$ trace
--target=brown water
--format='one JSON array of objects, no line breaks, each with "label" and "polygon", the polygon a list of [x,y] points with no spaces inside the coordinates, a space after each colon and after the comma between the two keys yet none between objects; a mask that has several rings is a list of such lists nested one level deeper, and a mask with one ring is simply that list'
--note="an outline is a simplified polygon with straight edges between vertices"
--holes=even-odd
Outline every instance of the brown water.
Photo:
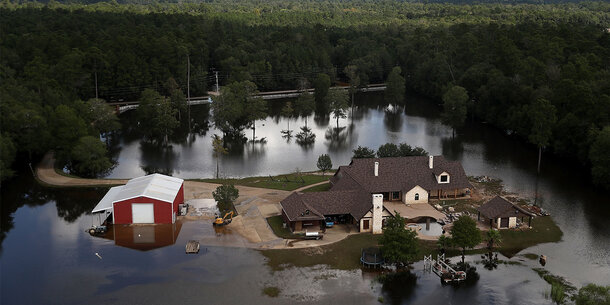
[{"label": "brown water", "polygon": [[[304,303],[377,304],[378,297],[383,295],[385,302],[416,304],[518,304],[549,304],[542,293],[551,288],[531,270],[537,262],[522,259],[525,266],[501,265],[493,272],[477,266],[480,278],[476,283],[459,287],[441,286],[437,277],[423,273],[421,264],[414,264],[417,281],[401,283],[405,290],[384,290],[374,279],[376,274],[360,271],[340,271],[321,266],[306,268],[290,268],[274,273],[265,266],[265,258],[258,252],[250,249],[202,246],[208,250],[196,255],[184,255],[184,243],[193,238],[239,238],[234,236],[217,236],[207,223],[184,222],[173,241],[147,251],[108,239],[91,237],[84,232],[96,219],[86,215],[103,195],[105,189],[48,189],[35,184],[28,171],[20,171],[20,177],[2,186],[2,251],[0,255],[1,304],[145,304],[200,303],[207,304],[287,304],[297,300]],[[286,128],[286,119],[275,116],[257,124],[257,136],[267,138],[267,145],[250,144],[222,159],[221,168],[225,176],[243,176],[285,173],[295,169],[314,170],[318,154],[329,153],[335,166],[348,163],[354,147],[361,145],[375,148],[386,142],[405,142],[462,162],[468,175],[487,175],[503,179],[508,189],[531,197],[552,214],[564,233],[563,241],[557,243],[540,245],[523,251],[548,255],[548,262],[545,268],[579,286],[591,282],[610,285],[610,229],[605,223],[610,214],[610,204],[602,192],[591,187],[581,168],[544,156],[541,175],[535,175],[537,150],[483,124],[470,124],[452,140],[450,129],[440,123],[437,115],[439,108],[427,101],[410,98],[406,109],[387,107],[376,94],[360,96],[352,125],[335,136],[326,131],[335,124],[333,118],[309,118],[308,122],[318,136],[313,147],[304,147],[282,138],[279,130]],[[128,126],[115,147],[119,164],[109,176],[127,178],[144,174],[143,168],[155,168],[170,171],[175,176],[187,178],[212,176],[216,161],[211,157],[210,136],[215,130],[206,128],[207,108],[194,109],[198,127],[196,135],[178,135],[172,149],[163,151],[140,143],[138,133]],[[277,286],[282,290],[279,298],[268,298],[261,293],[265,286]],[[303,119],[292,119],[291,128],[303,125]],[[340,127],[349,126],[349,120],[340,120]],[[128,122],[133,114],[127,113],[122,120]],[[273,108],[275,112],[282,105],[278,101]],[[149,237],[139,242],[151,242]]]}]

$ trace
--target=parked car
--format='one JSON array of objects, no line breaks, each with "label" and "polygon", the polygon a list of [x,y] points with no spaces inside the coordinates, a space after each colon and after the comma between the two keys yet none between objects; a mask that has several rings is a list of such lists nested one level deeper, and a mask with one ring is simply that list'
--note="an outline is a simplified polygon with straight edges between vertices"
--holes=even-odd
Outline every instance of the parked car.
[{"label": "parked car", "polygon": [[334,226],[334,222],[332,218],[328,217],[326,217],[325,222],[325,224],[326,228],[330,228]]}]

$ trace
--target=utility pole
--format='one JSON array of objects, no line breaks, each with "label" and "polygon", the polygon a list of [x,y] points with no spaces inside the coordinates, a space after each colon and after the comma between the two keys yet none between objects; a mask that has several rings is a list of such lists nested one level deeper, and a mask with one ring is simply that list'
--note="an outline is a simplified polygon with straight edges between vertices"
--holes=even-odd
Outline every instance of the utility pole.
[{"label": "utility pole", "polygon": [[190,58],[188,53],[187,56],[187,97],[188,117],[188,123],[189,133],[191,129],[191,125],[190,106],[191,106],[190,101]]},{"label": "utility pole", "polygon": [[218,75],[218,71],[215,71],[216,85],[216,92],[219,93],[219,82]]},{"label": "utility pole", "polygon": [[97,71],[95,71],[95,96],[97,100],[98,98],[98,90],[97,75]]}]

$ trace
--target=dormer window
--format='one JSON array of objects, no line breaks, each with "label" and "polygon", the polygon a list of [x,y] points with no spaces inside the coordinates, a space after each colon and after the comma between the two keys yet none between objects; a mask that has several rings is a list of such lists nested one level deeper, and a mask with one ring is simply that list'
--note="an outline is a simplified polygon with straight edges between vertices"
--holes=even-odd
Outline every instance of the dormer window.
[{"label": "dormer window", "polygon": [[446,182],[444,183],[448,182],[448,175],[441,175],[440,177],[440,181],[441,183]]}]

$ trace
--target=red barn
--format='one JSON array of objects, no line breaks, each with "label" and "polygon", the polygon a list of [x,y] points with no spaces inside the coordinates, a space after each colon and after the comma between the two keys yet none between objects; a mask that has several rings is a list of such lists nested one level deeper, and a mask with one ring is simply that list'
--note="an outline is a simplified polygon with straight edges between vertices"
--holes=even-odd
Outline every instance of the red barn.
[{"label": "red barn", "polygon": [[159,174],[154,174],[129,180],[127,184],[111,188],[94,209],[91,213],[102,212],[106,213],[110,212],[113,216],[113,223],[118,224],[126,224],[139,223],[143,224],[170,223],[174,223],[178,209],[178,205],[184,202],[184,180]]}]

